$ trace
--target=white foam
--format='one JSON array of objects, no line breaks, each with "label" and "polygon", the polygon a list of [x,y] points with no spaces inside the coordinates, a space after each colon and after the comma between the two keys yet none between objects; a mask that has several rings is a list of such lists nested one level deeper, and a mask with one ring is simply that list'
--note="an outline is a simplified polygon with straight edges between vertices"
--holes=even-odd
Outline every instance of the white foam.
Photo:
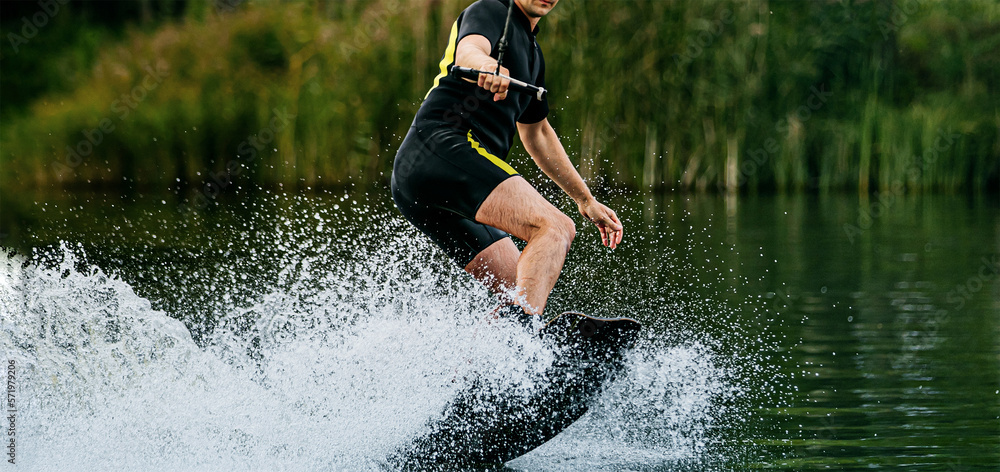
[{"label": "white foam", "polygon": [[[495,376],[518,388],[526,388],[549,360],[534,339],[510,325],[485,320],[494,300],[473,282],[441,272],[415,270],[402,237],[345,263],[316,285],[326,288],[295,293],[296,278],[317,278],[301,260],[252,304],[216,314],[223,321],[200,347],[183,323],[156,309],[123,281],[95,267],[80,267],[80,250],[63,247],[53,254],[56,263],[30,262],[0,250],[0,308],[3,314],[0,342],[5,359],[14,359],[18,367],[18,463],[28,470],[378,470],[384,457],[417,435],[473,374]],[[555,440],[510,465],[525,470],[563,470],[692,459],[703,453],[713,405],[727,395],[726,375],[707,346],[691,343],[671,346],[648,344],[633,355],[629,374],[608,387],[597,407]],[[251,329],[239,328],[240,319],[253,320]]]}]

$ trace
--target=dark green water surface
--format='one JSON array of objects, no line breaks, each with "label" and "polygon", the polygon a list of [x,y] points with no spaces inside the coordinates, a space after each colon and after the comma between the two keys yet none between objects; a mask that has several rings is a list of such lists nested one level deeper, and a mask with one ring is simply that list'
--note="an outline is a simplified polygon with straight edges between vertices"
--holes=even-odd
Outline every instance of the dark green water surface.
[{"label": "dark green water surface", "polygon": [[[597,233],[575,214],[580,230],[562,277],[552,296],[550,311],[573,308],[603,315],[633,315],[662,334],[711,338],[746,371],[747,401],[732,404],[735,413],[720,413],[704,462],[630,464],[629,470],[693,470],[744,469],[831,470],[894,469],[939,471],[1000,470],[1000,203],[997,196],[903,196],[860,199],[854,195],[729,197],[710,195],[663,195],[623,192],[606,197],[626,224],[625,244],[614,253],[599,247]],[[255,297],[254,287],[276,283],[288,259],[264,257],[293,232],[306,253],[322,251],[323,238],[360,238],[358,244],[375,245],[408,228],[399,222],[382,189],[352,189],[289,196],[232,192],[210,210],[184,214],[175,195],[64,193],[60,196],[4,195],[2,203],[3,246],[23,251],[60,244],[81,245],[89,261],[123,278],[156,307],[185,321],[195,337],[212,330],[212,304],[238,303]],[[249,282],[233,283],[231,259],[254,259]],[[428,268],[463,275],[432,251],[427,257]],[[745,354],[754,365],[743,365],[737,359]]]}]

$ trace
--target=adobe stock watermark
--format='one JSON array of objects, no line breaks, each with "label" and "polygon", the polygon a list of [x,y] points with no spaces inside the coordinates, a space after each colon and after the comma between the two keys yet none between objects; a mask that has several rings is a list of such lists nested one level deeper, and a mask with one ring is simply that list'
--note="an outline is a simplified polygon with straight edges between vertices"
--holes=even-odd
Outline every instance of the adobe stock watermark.
[{"label": "adobe stock watermark", "polygon": [[6,435],[5,448],[8,463],[16,465],[16,454],[17,444],[16,440],[18,431],[17,426],[17,375],[16,361],[12,359],[8,359],[6,363],[6,399],[4,403],[6,416]]},{"label": "adobe stock watermark", "polygon": [[592,158],[597,159],[599,152],[617,140],[628,127],[624,120],[617,116],[613,121],[610,117],[605,116],[601,121],[602,125],[598,134],[596,140],[591,151]]},{"label": "adobe stock watermark", "polygon": [[[453,105],[451,109],[446,109],[441,115],[441,119],[450,125],[448,127],[455,131],[469,129],[466,125],[472,114],[481,108],[483,101],[493,99],[494,93],[481,87],[476,86],[473,93],[474,94],[465,96],[461,102]],[[446,141],[448,136],[442,133],[432,133],[427,141],[424,150],[428,153],[434,153],[439,145]]]},{"label": "adobe stock watermark", "polygon": [[685,48],[683,53],[673,55],[676,66],[685,66],[689,64],[694,60],[702,55],[706,49],[710,48],[715,42],[725,31],[727,25],[731,25],[735,20],[734,12],[726,7],[721,13],[719,17],[710,23],[710,28],[688,37],[685,43]]},{"label": "adobe stock watermark", "polygon": [[773,292],[767,292],[764,296],[764,298],[771,300],[769,304],[776,311],[783,309],[791,308],[798,300],[800,296],[790,293],[785,286],[778,288]]},{"label": "adobe stock watermark", "polygon": [[834,413],[828,413],[821,417],[819,429],[816,435],[816,439],[821,440],[834,440],[838,439],[837,430],[839,426],[836,421],[836,417]]},{"label": "adobe stock watermark", "polygon": [[36,37],[40,30],[47,26],[61,10],[61,7],[68,3],[70,0],[39,0],[38,3],[40,10],[29,16],[22,17],[21,24],[20,34],[14,33],[8,33],[7,37],[15,54],[19,53],[21,47]]},{"label": "adobe stock watermark", "polygon": [[214,12],[217,14],[222,14],[231,13],[235,11],[240,5],[246,4],[247,0],[215,0],[213,5],[214,7]]},{"label": "adobe stock watermark", "polygon": [[[737,186],[744,186],[749,177],[754,175],[758,169],[769,161],[772,155],[781,150],[780,142],[772,136],[767,138],[760,147],[747,152],[746,158],[739,164],[737,179]],[[809,121],[815,113],[824,107],[832,96],[833,92],[827,89],[825,84],[820,84],[818,87],[814,85],[810,87],[810,94],[806,99],[803,104],[797,107],[793,116],[796,120],[796,126],[800,126]],[[789,118],[782,118],[775,123],[774,130],[778,135],[786,136],[790,133],[792,124]]]},{"label": "adobe stock watermark", "polygon": [[908,22],[911,16],[917,13],[926,0],[900,0],[902,1],[890,2],[892,6],[889,21],[881,20],[878,21],[878,26],[884,40],[888,40],[891,33],[898,32],[901,26]]},{"label": "adobe stock watermark", "polygon": [[362,18],[362,24],[353,29],[353,34],[346,40],[340,42],[339,46],[341,52],[345,58],[350,58],[356,53],[369,48],[375,41],[378,36],[385,34],[389,32],[389,28],[388,19],[399,14],[402,9],[402,2],[398,0],[387,1],[379,4],[384,8],[379,9],[372,18]]},{"label": "adobe stock watermark", "polygon": [[[873,201],[866,207],[862,208],[854,224],[844,223],[843,229],[851,245],[856,241],[858,236],[872,227],[874,221],[888,212],[907,191],[903,180],[896,180],[890,183],[888,192],[873,192]],[[908,180],[919,180],[928,166],[935,164],[943,152],[950,150],[962,135],[951,131],[939,129],[931,147],[925,150],[921,156],[911,156],[905,163],[905,175]]]},{"label": "adobe stock watermark", "polygon": [[941,328],[950,318],[952,313],[963,310],[967,304],[975,295],[986,287],[989,282],[1000,276],[1000,255],[993,255],[989,257],[982,257],[976,269],[963,283],[958,284],[946,294],[946,302],[950,307],[927,312],[919,318],[918,323],[919,329],[907,332],[904,337],[908,344],[915,344],[920,343],[927,344],[939,339],[939,332]]},{"label": "adobe stock watermark", "polygon": [[53,162],[53,166],[58,174],[72,172],[83,163],[85,158],[91,155],[98,146],[104,142],[105,138],[116,130],[116,120],[120,126],[139,106],[169,75],[169,66],[161,60],[154,69],[150,64],[144,67],[146,74],[138,85],[134,86],[129,92],[122,94],[110,104],[110,110],[114,115],[100,119],[95,128],[81,130],[82,139],[74,145],[67,145],[65,149],[65,158]]},{"label": "adobe stock watermark", "polygon": [[[907,368],[918,369],[920,374],[924,374],[929,368],[927,362],[920,362],[920,354],[929,352],[949,338],[948,334],[942,335],[941,331],[946,327],[953,314],[964,309],[975,294],[988,287],[988,283],[1000,276],[1000,255],[995,254],[988,257],[982,257],[978,266],[964,282],[956,285],[946,296],[947,306],[926,312],[916,320],[913,328],[904,330],[902,352],[907,353],[908,363]],[[975,466],[965,465],[960,461],[950,460],[944,464],[950,471],[978,470]],[[963,336],[963,334],[956,332],[950,336]]]},{"label": "adobe stock watermark", "polygon": [[962,310],[975,294],[979,292],[992,280],[1000,274],[1000,255],[995,255],[990,259],[983,257],[980,260],[981,264],[979,265],[975,274],[969,277],[961,284],[957,284],[953,289],[949,291],[946,297],[946,301],[953,306],[955,310]]},{"label": "adobe stock watermark", "polygon": [[204,181],[197,195],[188,203],[183,203],[178,206],[178,211],[188,216],[196,210],[204,210],[228,187],[233,184],[233,179],[237,177],[258,158],[258,154],[274,141],[279,133],[292,123],[296,115],[290,115],[285,108],[280,109],[274,108],[272,117],[267,126],[250,136],[238,145],[236,157],[228,161],[222,171],[208,173],[209,180]]}]

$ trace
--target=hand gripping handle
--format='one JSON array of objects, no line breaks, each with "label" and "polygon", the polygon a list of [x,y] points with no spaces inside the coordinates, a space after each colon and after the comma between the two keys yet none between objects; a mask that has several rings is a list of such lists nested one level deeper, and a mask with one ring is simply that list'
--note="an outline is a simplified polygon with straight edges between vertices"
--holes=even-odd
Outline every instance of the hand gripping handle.
[{"label": "hand gripping handle", "polygon": [[508,90],[524,93],[531,95],[537,100],[542,101],[545,97],[548,91],[545,89],[502,74],[495,74],[491,72],[486,72],[470,68],[453,65],[450,69],[451,75],[461,78],[465,78],[477,81],[480,74],[495,75],[510,80]]}]

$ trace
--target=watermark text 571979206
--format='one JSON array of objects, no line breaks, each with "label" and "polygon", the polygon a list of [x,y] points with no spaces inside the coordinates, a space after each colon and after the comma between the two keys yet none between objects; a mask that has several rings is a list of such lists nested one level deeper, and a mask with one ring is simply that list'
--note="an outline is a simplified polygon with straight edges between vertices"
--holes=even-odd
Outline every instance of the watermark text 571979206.
[{"label": "watermark text 571979206", "polygon": [[7,462],[11,464],[16,464],[16,417],[17,413],[16,402],[16,362],[12,359],[7,361],[7,383],[5,407],[8,427],[6,437],[6,448]]}]

